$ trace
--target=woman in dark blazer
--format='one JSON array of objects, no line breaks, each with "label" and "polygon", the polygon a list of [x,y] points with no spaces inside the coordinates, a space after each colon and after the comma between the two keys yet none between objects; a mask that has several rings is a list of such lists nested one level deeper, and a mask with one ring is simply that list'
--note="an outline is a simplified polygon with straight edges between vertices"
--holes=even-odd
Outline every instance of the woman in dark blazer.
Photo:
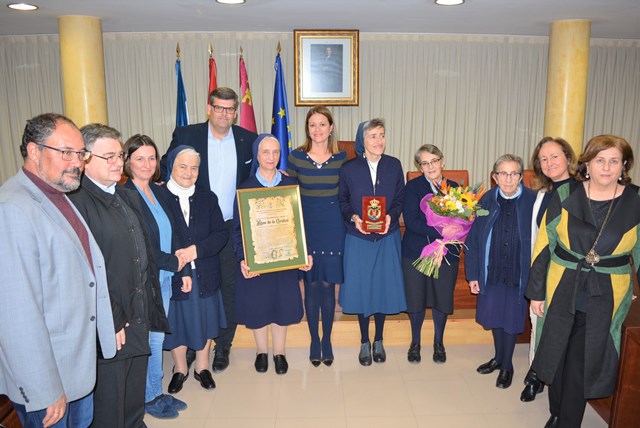
[{"label": "woman in dark blazer", "polygon": [[[127,140],[123,149],[125,154],[124,173],[129,178],[124,186],[138,193],[148,229],[154,257],[158,269],[164,310],[167,314],[171,295],[171,283],[174,272],[182,271],[182,290],[191,290],[191,268],[182,260],[172,253],[184,246],[173,232],[175,221],[166,201],[159,196],[162,192],[154,182],[160,175],[157,147],[151,138],[145,135],[136,134]],[[145,396],[145,411],[152,416],[163,419],[178,417],[178,411],[186,409],[187,404],[169,395],[162,394],[162,347],[165,334],[160,332],[150,332],[149,339],[151,353],[148,363]]]},{"label": "woman in dark blazer", "polygon": [[[384,154],[386,143],[384,119],[373,119],[363,125],[364,152],[362,157],[358,157],[347,162],[341,167],[339,183],[339,202],[346,228],[344,263],[344,282],[340,289],[339,300],[344,312],[358,314],[361,333],[361,347],[359,355],[360,365],[369,366],[373,361],[381,363],[387,359],[383,344],[383,331],[386,314],[398,313],[406,310],[406,304],[401,263],[401,242],[399,224],[404,195],[404,179],[401,165],[398,159]],[[363,196],[382,196],[386,198],[386,216],[383,230],[377,233],[368,233],[363,230]],[[373,359],[368,330],[370,317],[373,313],[376,327],[373,347]]]},{"label": "woman in dark blazer", "polygon": [[466,239],[465,260],[465,273],[472,294],[478,294],[476,313],[476,321],[485,328],[492,330],[495,352],[494,358],[476,368],[479,374],[488,374],[500,369],[495,387],[506,389],[511,385],[513,374],[512,360],[517,335],[523,332],[525,319],[528,307],[524,295],[528,277],[531,258],[531,231],[532,211],[536,193],[522,185],[523,162],[520,157],[507,154],[498,158],[494,164],[492,176],[498,185],[486,193],[479,201],[480,206],[489,211],[489,215],[476,218]]},{"label": "woman in dark blazer", "polygon": [[456,188],[458,184],[443,177],[442,172],[445,162],[444,156],[439,148],[433,145],[428,144],[420,147],[414,155],[422,175],[406,183],[403,216],[406,227],[402,242],[402,263],[407,304],[407,310],[411,327],[412,337],[407,356],[409,362],[421,362],[421,331],[427,307],[431,307],[434,325],[433,362],[444,363],[446,359],[443,337],[448,315],[453,313],[454,292],[459,262],[459,248],[449,244],[446,259],[440,267],[438,279],[423,274],[414,267],[413,263],[420,255],[425,246],[438,239],[442,239],[442,235],[433,227],[427,224],[425,213],[420,208],[420,202],[427,195],[439,195],[443,183]]},{"label": "woman in dark blazer", "polygon": [[171,174],[169,181],[161,187],[168,201],[169,209],[177,220],[175,231],[181,241],[186,247],[175,252],[178,257],[191,264],[192,272],[192,291],[183,290],[180,275],[174,275],[169,313],[171,332],[165,336],[164,348],[171,350],[175,365],[174,374],[168,388],[169,393],[176,393],[180,391],[188,374],[186,355],[187,347],[196,350],[194,377],[206,389],[215,389],[215,383],[208,368],[211,338],[218,337],[220,328],[227,326],[220,288],[221,278],[219,254],[227,241],[228,237],[216,195],[209,190],[195,185],[201,156],[190,146],[178,146],[168,154],[168,164]]}]

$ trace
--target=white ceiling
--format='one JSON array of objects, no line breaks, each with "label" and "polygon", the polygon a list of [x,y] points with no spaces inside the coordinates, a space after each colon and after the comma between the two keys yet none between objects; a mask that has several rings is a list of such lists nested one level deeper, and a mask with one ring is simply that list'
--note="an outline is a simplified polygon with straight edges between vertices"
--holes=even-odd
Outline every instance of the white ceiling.
[{"label": "white ceiling", "polygon": [[449,7],[436,6],[432,0],[247,0],[245,5],[221,5],[212,0],[32,0],[41,8],[35,12],[15,12],[5,6],[10,0],[0,0],[0,35],[57,34],[57,17],[63,15],[88,15],[102,17],[104,32],[217,32],[222,31],[289,32],[295,29],[357,29],[363,32],[388,33],[436,33],[524,35],[547,36],[551,21],[563,19],[592,19],[592,38],[640,39],[640,0],[467,0],[463,6]]}]

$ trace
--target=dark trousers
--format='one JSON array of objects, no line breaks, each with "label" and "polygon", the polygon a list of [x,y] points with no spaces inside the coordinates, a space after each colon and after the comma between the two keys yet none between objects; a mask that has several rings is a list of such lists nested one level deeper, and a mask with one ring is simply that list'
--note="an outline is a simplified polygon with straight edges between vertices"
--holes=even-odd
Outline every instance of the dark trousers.
[{"label": "dark trousers", "polygon": [[584,414],[587,401],[584,397],[585,341],[586,323],[586,316],[584,312],[576,311],[573,325],[567,347],[561,359],[553,381],[549,388],[549,404],[551,415],[558,416],[559,428],[580,428]]},{"label": "dark trousers", "polygon": [[118,360],[98,360],[96,386],[94,394],[94,416],[92,428],[139,428],[146,427],[143,421],[145,411],[144,407],[145,399],[146,376],[148,361],[148,355]]},{"label": "dark trousers", "polygon": [[214,339],[217,349],[228,349],[231,347],[237,325],[235,322],[234,313],[236,286],[236,278],[238,267],[238,263],[234,251],[231,237],[232,235],[233,221],[229,220],[224,223],[229,233],[229,238],[226,244],[219,254],[221,269],[221,291],[227,323],[227,328],[221,329],[218,337]]}]

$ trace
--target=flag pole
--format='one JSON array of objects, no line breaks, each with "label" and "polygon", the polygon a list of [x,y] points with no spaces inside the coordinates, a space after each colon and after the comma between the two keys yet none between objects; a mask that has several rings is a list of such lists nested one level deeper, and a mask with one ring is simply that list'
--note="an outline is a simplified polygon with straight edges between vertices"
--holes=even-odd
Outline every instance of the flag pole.
[{"label": "flag pole", "polygon": [[177,43],[176,48],[176,59],[179,60],[180,60],[180,47],[179,43]]}]

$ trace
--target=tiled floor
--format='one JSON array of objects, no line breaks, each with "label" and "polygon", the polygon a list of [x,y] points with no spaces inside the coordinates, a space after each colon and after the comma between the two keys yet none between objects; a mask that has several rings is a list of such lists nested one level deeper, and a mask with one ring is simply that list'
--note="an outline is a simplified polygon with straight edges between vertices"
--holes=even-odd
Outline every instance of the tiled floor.
[{"label": "tiled floor", "polygon": [[[178,397],[190,406],[175,420],[159,420],[147,415],[145,422],[149,428],[162,427],[214,428],[229,427],[273,428],[336,427],[374,427],[517,428],[542,428],[547,419],[547,389],[534,402],[524,403],[519,401],[523,377],[528,367],[527,357],[528,345],[517,345],[514,360],[515,372],[513,385],[505,391],[494,387],[497,374],[479,375],[474,369],[493,355],[491,345],[448,345],[447,350],[447,364],[437,365],[432,362],[430,346],[423,348],[423,360],[419,365],[406,362],[406,347],[387,347],[387,362],[362,368],[357,361],[358,346],[335,348],[336,360],[332,366],[315,368],[308,362],[308,351],[302,348],[288,349],[289,372],[283,376],[275,375],[272,358],[267,374],[256,373],[253,366],[256,351],[246,348],[232,350],[230,367],[224,372],[214,376],[218,388],[210,391],[204,391],[191,375]],[[608,426],[588,405],[582,428],[602,428]],[[170,353],[165,353],[165,388],[169,381],[172,363]]]}]

